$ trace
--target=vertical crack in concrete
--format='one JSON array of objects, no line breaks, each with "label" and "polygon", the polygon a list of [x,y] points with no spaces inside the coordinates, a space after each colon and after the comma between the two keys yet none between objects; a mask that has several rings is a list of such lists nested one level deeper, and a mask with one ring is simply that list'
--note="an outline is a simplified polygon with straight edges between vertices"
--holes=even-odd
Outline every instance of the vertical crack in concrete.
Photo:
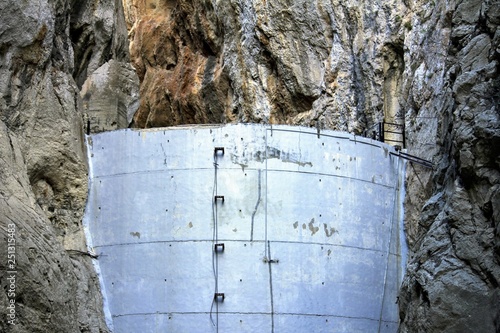
[{"label": "vertical crack in concrete", "polygon": [[164,148],[162,143],[160,143],[161,148],[163,152],[164,158],[164,165],[167,165],[167,156]]},{"label": "vertical crack in concrete", "polygon": [[268,261],[269,277],[270,297],[270,303],[271,323],[271,333],[274,333],[274,308],[273,293],[272,272],[272,263],[271,256],[270,243],[268,240],[268,256],[269,260]]},{"label": "vertical crack in concrete", "polygon": [[252,211],[251,224],[251,230],[250,241],[253,241],[254,227],[254,222],[256,213],[261,201],[261,169],[259,169],[258,172],[258,197],[253,213]]}]

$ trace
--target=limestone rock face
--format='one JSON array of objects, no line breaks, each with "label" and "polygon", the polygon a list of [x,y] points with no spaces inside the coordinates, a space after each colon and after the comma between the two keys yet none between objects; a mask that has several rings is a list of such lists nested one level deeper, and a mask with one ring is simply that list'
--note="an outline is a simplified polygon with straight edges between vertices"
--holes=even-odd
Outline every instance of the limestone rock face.
[{"label": "limestone rock face", "polygon": [[192,1],[124,0],[125,15],[129,29],[131,59],[141,79],[141,102],[134,119],[134,126],[147,127],[190,123],[251,122],[279,123],[311,125],[360,133],[382,119],[385,112],[398,113],[396,102],[385,110],[384,99],[396,98],[398,87],[394,84],[402,75],[403,42],[401,12],[406,7],[399,1],[264,1]]},{"label": "limestone rock face", "polygon": [[131,119],[138,106],[138,94],[139,84],[137,75],[129,62],[127,31],[121,1],[117,0],[95,1],[72,1],[72,10],[70,20],[70,35],[74,51],[74,58],[78,59],[72,71],[73,76],[80,90],[80,95],[83,101],[84,122],[87,132],[93,133],[127,127],[131,123]]},{"label": "limestone rock face", "polygon": [[[65,248],[57,236],[59,228],[52,225],[43,206],[33,191],[33,186],[30,181],[20,138],[8,129],[4,123],[0,122],[0,190],[0,224],[2,229],[0,254],[4,259],[0,265],[3,274],[0,301],[2,309],[2,320],[0,324],[0,331],[6,332],[107,332],[102,313],[102,304],[98,281],[89,256],[85,255],[86,249],[78,249],[82,239],[72,240],[77,244],[71,244],[71,248]],[[16,248],[14,268],[7,268],[7,244],[14,245],[7,241],[7,230],[15,226],[14,236]],[[7,307],[13,298],[15,302],[15,325],[9,324],[5,316]],[[15,298],[8,296],[7,290],[11,290],[6,278],[13,276],[4,272],[12,270],[17,271],[14,290]],[[44,189],[47,195],[54,195],[47,183]],[[59,213],[54,210],[53,217]]]},{"label": "limestone rock face", "polygon": [[407,127],[408,149],[415,154],[434,162],[435,168],[431,171],[418,166],[409,167],[406,208],[407,220],[407,236],[413,252],[400,296],[401,332],[498,332],[500,328],[499,260],[500,250],[500,195],[500,116],[498,107],[500,96],[499,64],[500,38],[498,27],[500,16],[498,3],[478,0],[456,2],[443,1],[429,2],[420,1],[413,5],[405,19],[411,29],[405,39],[405,68],[402,99]]},{"label": "limestone rock face", "polygon": [[[87,194],[86,156],[83,143],[84,111],[80,90],[87,77],[109,62],[109,66],[128,68],[128,45],[121,1],[113,0],[95,2],[62,0],[20,1],[0,1],[0,224],[1,228],[0,271],[5,272],[7,263],[7,225],[16,225],[16,269],[18,273],[15,298],[8,297],[7,282],[2,274],[1,313],[0,332],[107,332],[98,281],[88,254],[81,222]],[[8,325],[3,315],[8,301],[16,301],[16,326]]]},{"label": "limestone rock face", "polygon": [[128,46],[127,31],[124,19],[122,3],[116,0],[96,1],[87,1],[69,0],[67,4],[71,9],[69,20],[69,34],[72,42],[75,64],[71,71],[78,86],[81,87],[91,74],[108,61],[112,59],[121,62],[127,63],[129,59],[128,50]]},{"label": "limestone rock face", "polygon": [[136,72],[129,63],[121,62],[111,59],[96,70],[87,78],[80,92],[83,102],[83,107],[87,121],[85,125],[88,132],[94,133],[121,128],[127,128],[132,121],[133,116],[137,109],[139,101],[139,81]]}]

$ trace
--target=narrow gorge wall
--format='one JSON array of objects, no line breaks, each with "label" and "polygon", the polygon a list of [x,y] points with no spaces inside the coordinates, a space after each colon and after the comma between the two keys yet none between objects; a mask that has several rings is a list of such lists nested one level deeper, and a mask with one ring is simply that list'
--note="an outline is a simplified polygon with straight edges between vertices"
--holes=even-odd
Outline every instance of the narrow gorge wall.
[{"label": "narrow gorge wall", "polygon": [[[500,329],[498,288],[500,243],[499,153],[500,141],[499,100],[500,4],[494,0],[347,1],[177,0],[103,0],[99,1],[45,0],[35,2],[0,1],[0,225],[5,242],[7,225],[13,222],[18,227],[17,269],[24,275],[18,282],[18,325],[13,327],[0,320],[0,330],[20,332],[106,332],[98,288],[82,236],[81,219],[87,194],[86,160],[82,143],[83,131],[96,132],[130,126],[145,127],[198,123],[256,122],[302,125],[363,134],[386,117],[406,125],[407,152],[434,162],[433,171],[409,164],[407,172],[406,231],[412,255],[399,301],[402,332],[459,332],[466,330],[493,332]],[[0,247],[0,271],[5,271],[6,247]],[[3,312],[9,299],[5,291],[0,297]],[[8,290],[3,274],[1,288]]]},{"label": "narrow gorge wall", "polygon": [[139,127],[151,127],[190,123],[250,122],[295,124],[350,131],[358,134],[384,117],[384,96],[398,96],[391,84],[383,77],[387,71],[401,73],[392,69],[391,57],[402,58],[404,31],[402,21],[405,5],[397,1],[233,1],[160,1],[128,0],[123,2],[129,30],[131,58],[141,80],[141,102],[133,124]]},{"label": "narrow gorge wall", "polygon": [[434,171],[425,171],[417,166],[411,167],[406,206],[408,239],[414,252],[401,293],[400,306],[402,332],[460,332],[469,331],[496,332],[500,330],[499,265],[500,208],[499,183],[500,160],[499,71],[500,32],[498,26],[500,19],[500,4],[496,1],[474,1],[426,2],[420,1],[410,8],[407,26],[412,28],[405,38],[405,68],[401,101],[406,113],[408,149],[417,155],[433,161],[435,166]]},{"label": "narrow gorge wall", "polygon": [[[128,44],[121,1],[80,2],[76,1],[43,0],[39,1],[0,1],[0,262],[1,281],[0,306],[0,332],[108,332],[103,317],[99,284],[86,247],[81,221],[86,202],[87,190],[87,167],[83,136],[85,120],[89,115],[85,102],[99,103],[99,89],[120,90],[120,83],[113,88],[105,82],[98,86],[87,79],[112,62],[117,68],[129,69],[131,82],[135,75],[128,62]],[[16,243],[14,264],[7,261],[7,244],[14,245],[7,238],[7,230],[15,230],[11,234]],[[81,98],[81,87],[86,84],[93,90]],[[15,271],[16,280],[7,280],[6,271]],[[128,101],[116,98],[126,108]],[[14,309],[6,307],[14,302]],[[15,325],[8,323],[8,319],[13,321]]]}]

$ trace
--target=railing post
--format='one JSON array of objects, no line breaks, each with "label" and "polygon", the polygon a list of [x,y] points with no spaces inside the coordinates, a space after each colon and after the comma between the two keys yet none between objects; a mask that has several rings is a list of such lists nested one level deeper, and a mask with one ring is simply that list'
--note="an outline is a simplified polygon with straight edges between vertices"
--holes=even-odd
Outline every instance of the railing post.
[{"label": "railing post", "polygon": [[384,132],[385,124],[384,126],[385,121],[383,121],[379,123],[379,138],[381,142],[384,142]]},{"label": "railing post", "polygon": [[406,147],[405,129],[405,125],[403,122],[402,127],[402,135],[403,145],[403,149],[407,148]]}]

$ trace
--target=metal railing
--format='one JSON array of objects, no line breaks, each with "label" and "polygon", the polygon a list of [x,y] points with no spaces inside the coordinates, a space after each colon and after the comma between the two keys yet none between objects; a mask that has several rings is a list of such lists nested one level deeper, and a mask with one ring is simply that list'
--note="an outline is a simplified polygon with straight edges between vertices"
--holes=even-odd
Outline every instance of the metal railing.
[{"label": "metal railing", "polygon": [[[400,150],[406,148],[405,126],[404,124],[400,124],[382,121],[375,124],[371,127],[365,131],[364,136],[376,140],[394,145],[397,149],[397,153],[390,153],[400,157],[412,162],[428,168],[433,168],[433,163],[429,161],[420,158],[403,152]],[[390,138],[386,137],[389,136]]]},{"label": "metal railing", "polygon": [[404,149],[406,146],[405,129],[405,125],[396,123],[382,121],[375,124],[371,127],[365,131],[364,136],[383,142],[399,146]]},{"label": "metal railing", "polygon": [[400,124],[388,122],[382,121],[384,122],[379,123],[380,130],[381,136],[381,141],[384,142],[396,145],[400,144],[403,149],[406,148],[405,135],[405,124]]}]

